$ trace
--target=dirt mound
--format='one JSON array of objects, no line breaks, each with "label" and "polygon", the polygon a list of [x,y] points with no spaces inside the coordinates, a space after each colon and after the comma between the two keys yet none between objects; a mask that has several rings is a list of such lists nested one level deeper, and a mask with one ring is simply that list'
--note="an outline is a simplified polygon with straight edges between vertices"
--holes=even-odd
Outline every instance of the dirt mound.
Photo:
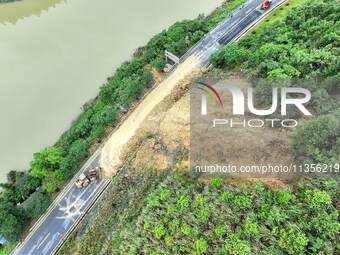
[{"label": "dirt mound", "polygon": [[[131,142],[129,148],[139,148],[133,163],[135,169],[142,168],[153,168],[163,170],[174,165],[183,152],[183,150],[189,150],[189,101],[188,94],[185,95],[178,100],[173,97],[186,91],[182,91],[177,91],[166,100],[150,115],[148,120],[144,124]],[[128,151],[126,151],[126,155],[128,155]]]},{"label": "dirt mound", "polygon": [[[194,57],[190,57],[184,62],[169,76],[154,89],[137,107],[116,131],[111,136],[103,148],[100,162],[101,166],[104,170],[104,177],[109,178],[115,174],[118,169],[122,164],[125,155],[134,150],[133,144],[136,143],[134,138],[136,135],[140,136],[147,133],[147,128],[141,129],[142,126],[146,127],[149,123],[156,123],[160,121],[159,117],[165,114],[159,116],[154,113],[159,113],[171,107],[171,101],[173,96],[176,97],[176,89],[180,87],[180,90],[188,85],[195,75],[195,73],[197,77],[200,72],[198,60]],[[151,131],[158,127],[156,126],[152,126]],[[162,106],[156,108],[162,102]]]}]

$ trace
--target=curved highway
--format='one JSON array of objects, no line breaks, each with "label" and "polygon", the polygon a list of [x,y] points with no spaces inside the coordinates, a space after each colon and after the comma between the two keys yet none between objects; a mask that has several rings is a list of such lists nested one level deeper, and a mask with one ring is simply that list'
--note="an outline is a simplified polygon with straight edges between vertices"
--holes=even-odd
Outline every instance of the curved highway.
[{"label": "curved highway", "polygon": [[[32,228],[25,240],[16,247],[11,254],[16,255],[43,255],[54,254],[59,248],[63,242],[102,193],[110,182],[109,180],[99,180],[82,189],[75,188],[74,182],[81,173],[97,166],[98,166],[102,148],[101,146],[88,161],[84,165],[77,174],[63,190],[58,196],[48,210]],[[230,43],[238,39],[255,24],[271,11],[287,0],[274,0],[268,10],[261,10],[260,6],[263,0],[250,0],[226,18],[214,29],[210,32],[184,55],[181,57],[180,62],[184,62],[188,57],[194,55],[199,58],[201,67],[206,67],[209,63],[210,56],[217,51],[222,45]]]}]

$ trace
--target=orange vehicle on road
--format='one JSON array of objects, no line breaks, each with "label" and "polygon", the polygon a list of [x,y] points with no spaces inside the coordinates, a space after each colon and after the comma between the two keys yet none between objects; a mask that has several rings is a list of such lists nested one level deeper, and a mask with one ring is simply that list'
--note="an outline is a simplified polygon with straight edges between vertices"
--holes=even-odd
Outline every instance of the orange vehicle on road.
[{"label": "orange vehicle on road", "polygon": [[261,9],[263,10],[267,10],[270,6],[272,2],[272,0],[268,0],[264,1],[261,5]]}]

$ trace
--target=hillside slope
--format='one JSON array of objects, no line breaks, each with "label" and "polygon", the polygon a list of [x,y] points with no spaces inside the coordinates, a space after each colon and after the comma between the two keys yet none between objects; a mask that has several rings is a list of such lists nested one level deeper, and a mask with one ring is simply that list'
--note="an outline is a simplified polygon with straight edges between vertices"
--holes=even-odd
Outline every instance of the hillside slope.
[{"label": "hillside slope", "polygon": [[[59,254],[219,254],[237,255],[258,254],[297,254],[340,254],[340,226],[339,222],[340,198],[339,179],[312,177],[298,180],[294,183],[275,180],[238,180],[202,177],[188,170],[189,131],[188,124],[188,96],[186,92],[191,83],[186,82],[185,86],[174,92],[155,108],[130,142],[131,151],[124,158],[124,166],[114,177],[110,189],[92,213],[66,243]],[[248,78],[323,78],[322,86],[311,82],[305,83],[315,96],[311,105],[317,117],[304,122],[292,135],[292,141],[288,135],[278,129],[271,130],[271,136],[267,136],[267,131],[256,133],[256,139],[271,145],[270,138],[281,138],[283,146],[257,148],[252,144],[234,145],[235,153],[231,157],[240,162],[253,155],[239,153],[241,149],[261,153],[261,149],[275,159],[278,151],[283,154],[285,160],[300,160],[307,162],[339,164],[340,147],[339,102],[339,84],[336,79],[339,72],[338,40],[339,36],[339,6],[337,1],[309,1],[306,5],[295,9],[282,20],[264,27],[261,32],[244,37],[242,41],[224,48],[212,58],[213,68],[207,76],[217,79],[231,78],[230,71],[241,73]],[[267,84],[257,84],[259,92],[272,88]],[[243,130],[238,136],[247,141],[247,130]],[[227,141],[231,143],[235,135],[230,135]],[[266,98],[258,98],[265,106]],[[256,157],[249,159],[258,162]]]}]

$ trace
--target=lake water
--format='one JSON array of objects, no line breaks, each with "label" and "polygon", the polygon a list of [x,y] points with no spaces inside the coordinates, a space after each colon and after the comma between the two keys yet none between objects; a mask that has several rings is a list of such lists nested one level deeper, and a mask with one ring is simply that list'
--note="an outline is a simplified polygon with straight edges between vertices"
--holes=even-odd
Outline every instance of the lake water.
[{"label": "lake water", "polygon": [[13,169],[20,170],[27,169],[33,153],[53,144],[58,138],[70,125],[80,112],[81,106],[98,93],[98,89],[120,64],[129,58],[136,48],[143,45],[155,34],[177,21],[196,17],[200,13],[208,13],[221,4],[223,0],[66,0],[25,0],[8,4],[0,4],[0,145],[0,181],[5,181],[6,172]]}]

